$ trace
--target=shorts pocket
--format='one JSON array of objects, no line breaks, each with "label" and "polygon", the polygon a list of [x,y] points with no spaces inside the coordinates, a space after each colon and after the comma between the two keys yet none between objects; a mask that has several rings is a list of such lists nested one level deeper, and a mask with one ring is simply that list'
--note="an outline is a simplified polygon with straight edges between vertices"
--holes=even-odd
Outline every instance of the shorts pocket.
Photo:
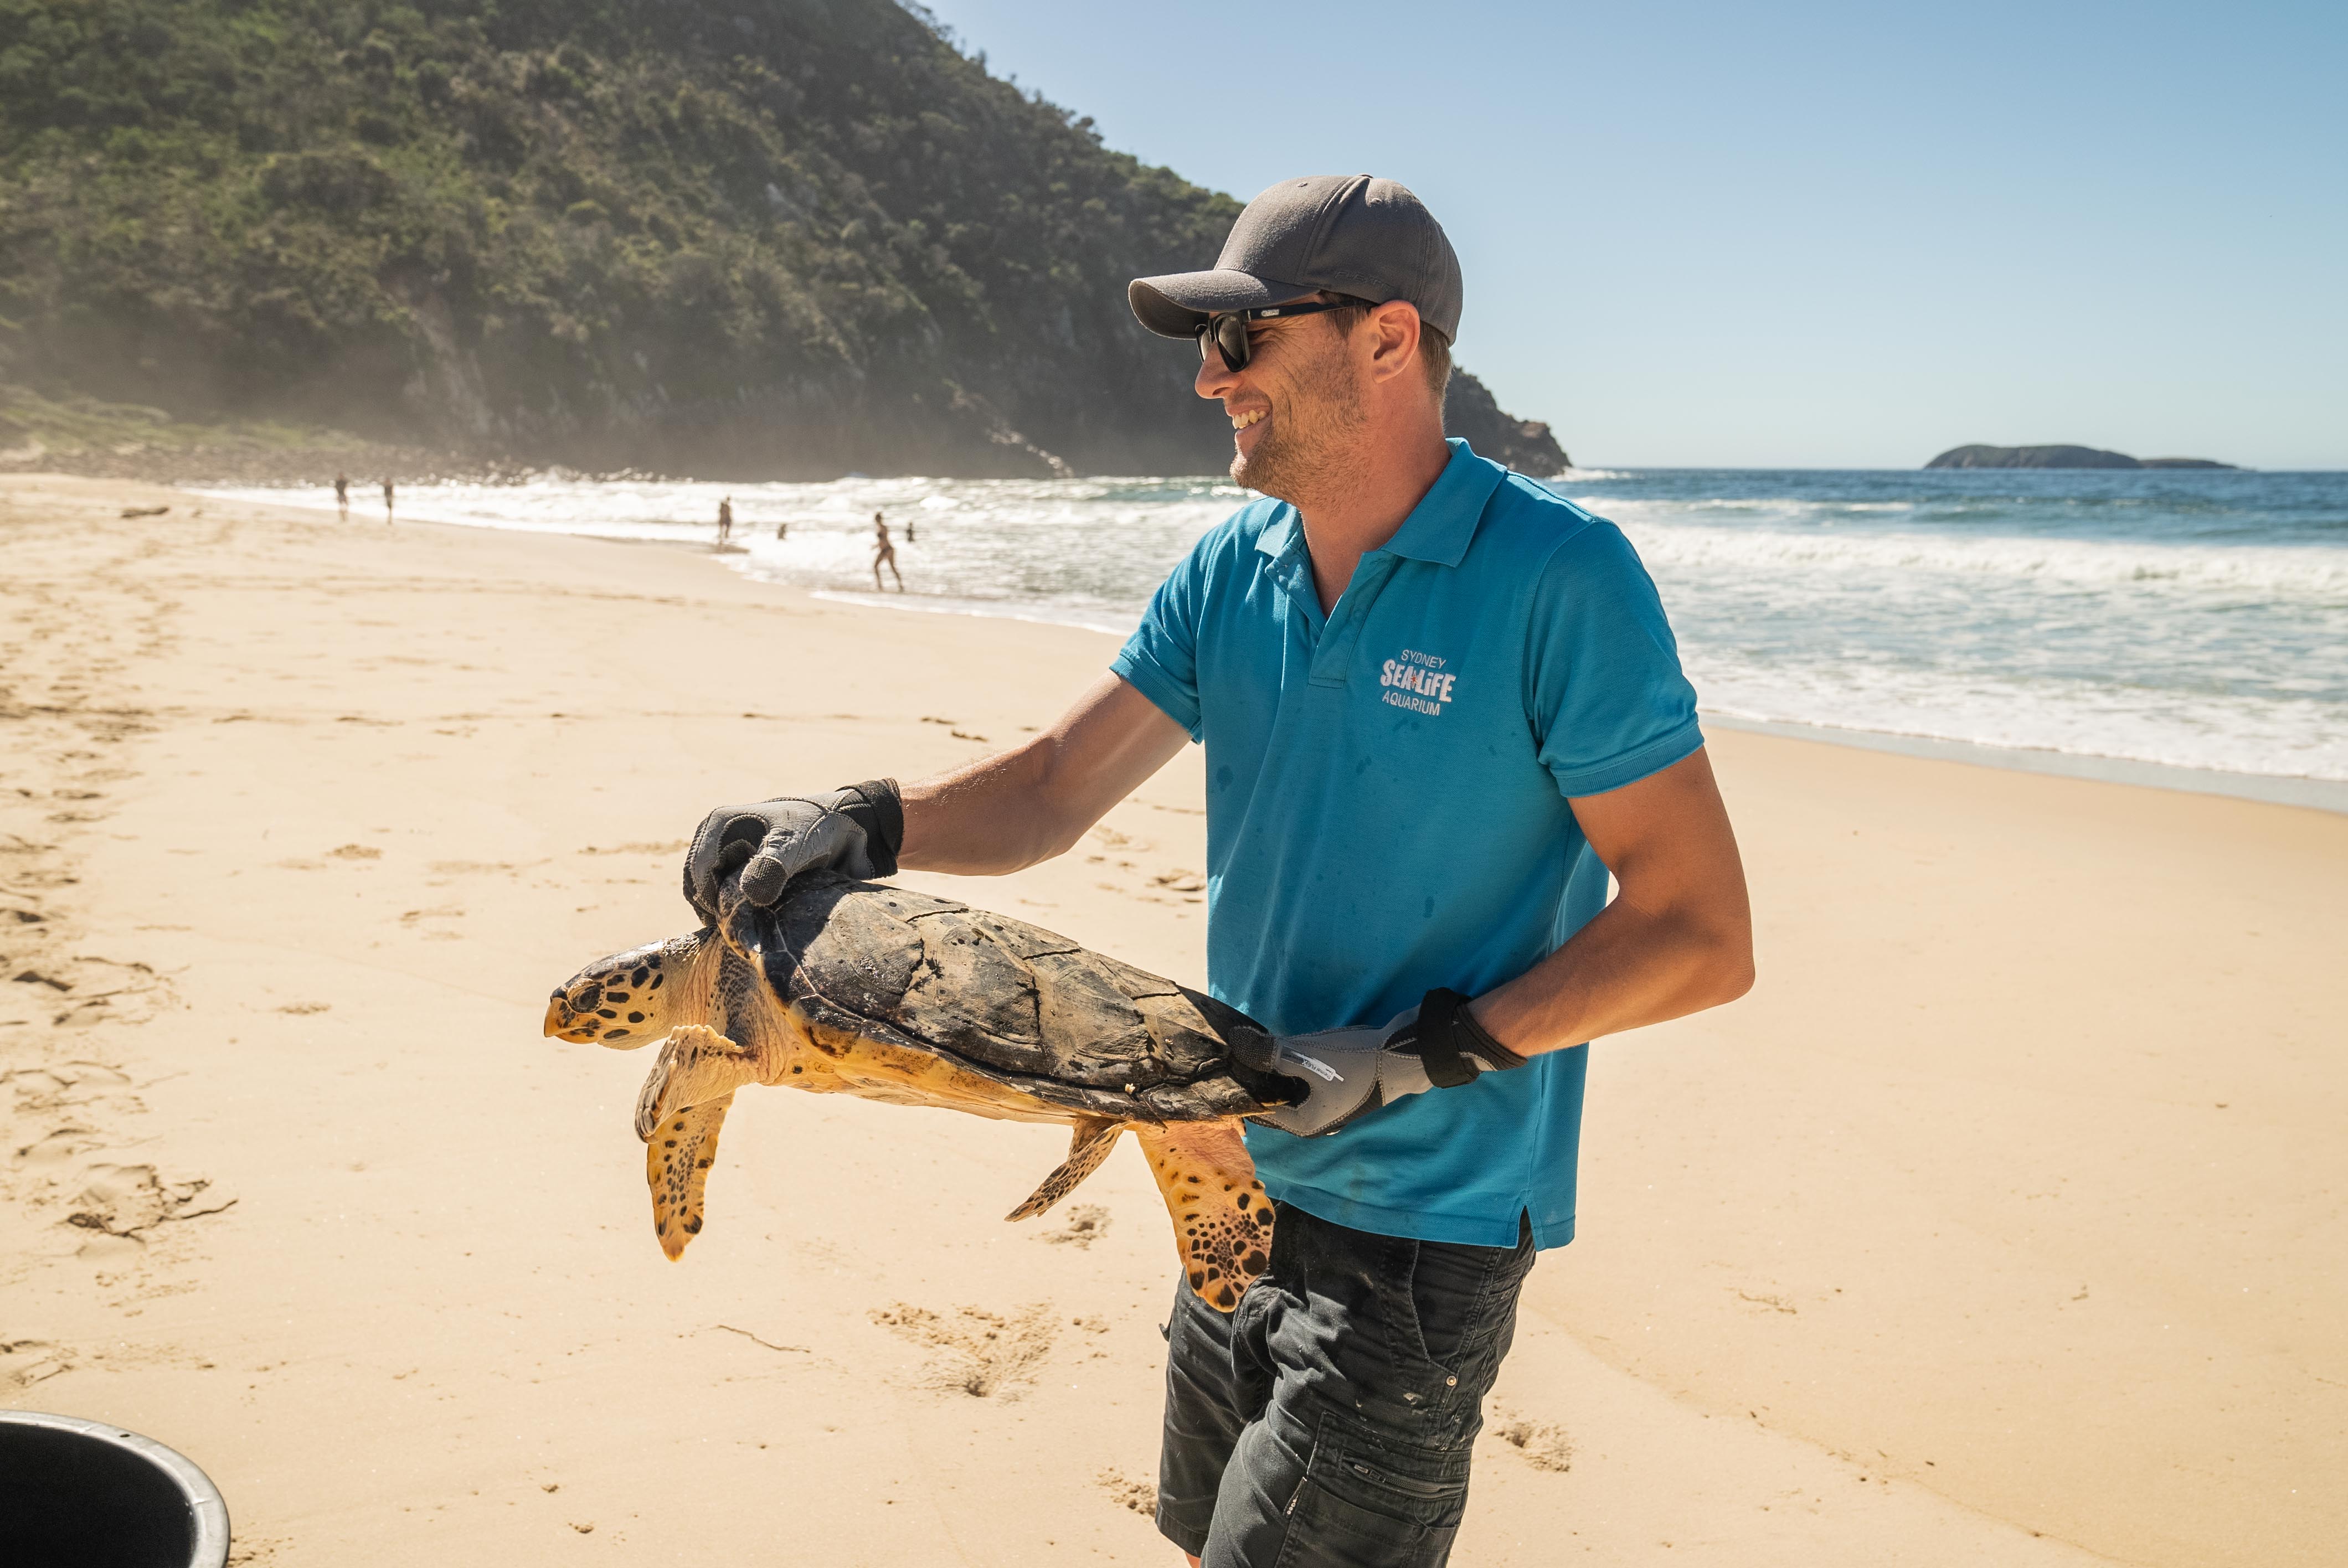
[{"label": "shorts pocket", "polygon": [[1311,1460],[1291,1508],[1280,1563],[1284,1568],[1310,1568],[1323,1563],[1352,1568],[1433,1568],[1446,1561],[1465,1508],[1470,1461],[1468,1451],[1428,1449],[1395,1441],[1363,1424],[1332,1412],[1321,1418]]}]

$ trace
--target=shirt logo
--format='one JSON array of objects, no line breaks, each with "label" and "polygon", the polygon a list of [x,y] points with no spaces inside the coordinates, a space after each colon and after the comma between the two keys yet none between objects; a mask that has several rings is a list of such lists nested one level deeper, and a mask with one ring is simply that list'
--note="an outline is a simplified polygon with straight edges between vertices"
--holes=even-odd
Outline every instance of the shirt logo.
[{"label": "shirt logo", "polygon": [[1430,715],[1440,715],[1446,703],[1453,700],[1453,691],[1458,673],[1446,670],[1447,660],[1406,648],[1398,658],[1384,661],[1381,667],[1382,702]]}]

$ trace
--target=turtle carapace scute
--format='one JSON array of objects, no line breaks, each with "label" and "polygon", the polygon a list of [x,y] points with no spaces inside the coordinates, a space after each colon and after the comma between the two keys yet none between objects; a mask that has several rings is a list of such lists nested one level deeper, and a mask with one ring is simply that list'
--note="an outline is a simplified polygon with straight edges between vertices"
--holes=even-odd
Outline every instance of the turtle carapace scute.
[{"label": "turtle carapace scute", "polygon": [[1235,1050],[1265,1032],[1233,1008],[1032,925],[912,889],[816,873],[795,878],[776,906],[762,908],[728,893],[716,926],[596,961],[552,993],[544,1024],[547,1036],[624,1049],[658,1044],[661,1051],[637,1102],[634,1130],[645,1143],[657,1239],[673,1260],[704,1225],[705,1184],[724,1116],[739,1087],[760,1082],[1001,1118],[1070,1125],[1070,1154],[1008,1218],[1044,1214],[1100,1165],[1122,1131],[1134,1131],[1168,1205],[1188,1283],[1205,1302],[1227,1312],[1268,1261],[1273,1216],[1240,1132],[1241,1122],[1301,1097],[1294,1081],[1249,1067]]}]

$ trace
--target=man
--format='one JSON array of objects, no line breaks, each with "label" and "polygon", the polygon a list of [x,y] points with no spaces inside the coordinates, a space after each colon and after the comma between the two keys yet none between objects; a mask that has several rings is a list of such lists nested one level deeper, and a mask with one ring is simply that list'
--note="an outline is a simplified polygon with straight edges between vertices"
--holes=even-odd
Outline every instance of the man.
[{"label": "man", "polygon": [[382,493],[386,513],[386,525],[392,524],[395,497],[395,487],[393,479],[387,476],[382,480]]},{"label": "man", "polygon": [[1295,1076],[1306,1096],[1247,1138],[1277,1213],[1270,1266],[1227,1317],[1176,1286],[1158,1518],[1162,1532],[1208,1568],[1443,1563],[1464,1508],[1471,1448],[1535,1250],[1570,1241],[1586,1040],[1732,1000],[1751,984],[1749,919],[1740,862],[1654,589],[1614,527],[1443,439],[1440,408],[1463,289],[1452,248],[1416,197],[1388,180],[1323,176],[1276,185],[1247,207],[1212,271],[1136,281],[1128,296],[1145,327],[1200,342],[1196,391],[1222,404],[1234,426],[1233,479],[1261,492],[1178,565],[1107,674],[1051,730],[1014,750],[903,790],[889,782],[710,814],[688,855],[687,894],[706,909],[728,869],[761,901],[808,866],[1000,874],[1057,854],[1193,738],[1206,745],[1210,989],[1279,1034],[1261,1065]]},{"label": "man", "polygon": [[346,474],[338,471],[334,483],[335,493],[336,497],[339,521],[348,523],[349,515],[348,479]]},{"label": "man", "polygon": [[717,515],[717,542],[722,548],[729,540],[734,518],[729,497],[722,497]]}]

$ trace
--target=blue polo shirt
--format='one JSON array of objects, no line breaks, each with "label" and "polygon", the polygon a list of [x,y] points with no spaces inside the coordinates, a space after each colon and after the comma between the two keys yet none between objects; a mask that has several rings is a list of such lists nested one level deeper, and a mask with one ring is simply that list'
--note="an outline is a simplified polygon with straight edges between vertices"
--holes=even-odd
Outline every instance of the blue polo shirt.
[{"label": "blue polo shirt", "polygon": [[[1163,584],[1112,667],[1206,747],[1208,990],[1280,1033],[1384,1022],[1439,985],[1478,995],[1519,974],[1560,945],[1605,905],[1609,877],[1578,826],[1569,799],[1617,790],[1684,758],[1703,744],[1690,688],[1653,582],[1616,528],[1454,441],[1445,471],[1388,543],[1363,557],[1334,610],[1323,618],[1297,512],[1266,497],[1208,532]],[[1317,1215],[1369,1232],[1451,1243],[1513,1246],[1523,1214],[1542,1247],[1570,1241],[1587,1046],[1573,1046],[1462,1087],[1423,1092],[1318,1140],[1251,1124],[1246,1140],[1269,1193]]]}]

